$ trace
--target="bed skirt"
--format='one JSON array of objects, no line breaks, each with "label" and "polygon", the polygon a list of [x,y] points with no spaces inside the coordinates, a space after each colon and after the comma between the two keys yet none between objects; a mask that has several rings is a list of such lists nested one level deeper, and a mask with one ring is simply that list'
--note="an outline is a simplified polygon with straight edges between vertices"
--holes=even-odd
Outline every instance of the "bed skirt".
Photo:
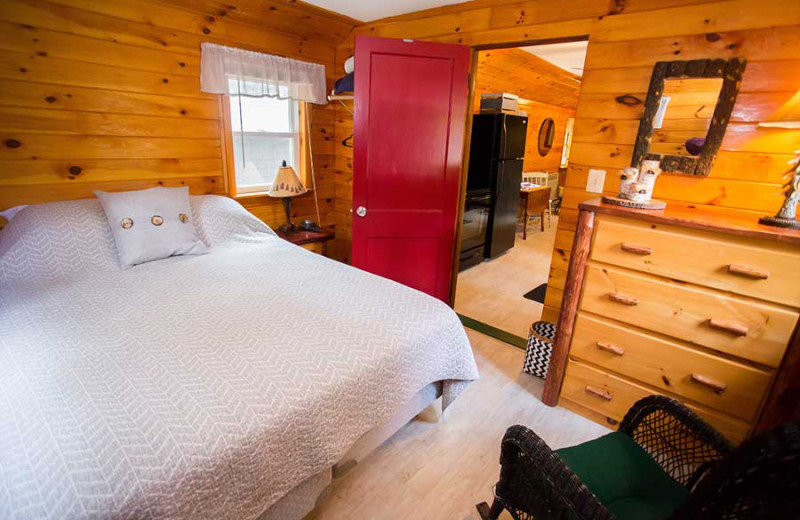
[{"label": "bed skirt", "polygon": [[285,495],[259,516],[257,520],[301,520],[309,514],[326,494],[333,479],[343,476],[404,426],[437,400],[442,394],[442,383],[438,382],[427,385],[418,392],[387,420],[362,436],[335,465],[309,477]]}]

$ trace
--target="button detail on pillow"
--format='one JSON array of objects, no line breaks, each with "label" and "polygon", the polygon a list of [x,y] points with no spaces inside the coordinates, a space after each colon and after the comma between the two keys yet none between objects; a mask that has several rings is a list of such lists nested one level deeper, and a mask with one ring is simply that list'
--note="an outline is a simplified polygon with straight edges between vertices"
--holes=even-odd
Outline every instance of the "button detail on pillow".
[{"label": "button detail on pillow", "polygon": [[[194,255],[208,253],[208,248],[198,237],[194,224],[190,219],[191,211],[188,187],[174,188],[158,187],[144,190],[112,193],[97,191],[95,193],[103,208],[114,238],[121,266],[126,269],[138,264],[178,255]],[[134,225],[137,221],[146,225]]]}]

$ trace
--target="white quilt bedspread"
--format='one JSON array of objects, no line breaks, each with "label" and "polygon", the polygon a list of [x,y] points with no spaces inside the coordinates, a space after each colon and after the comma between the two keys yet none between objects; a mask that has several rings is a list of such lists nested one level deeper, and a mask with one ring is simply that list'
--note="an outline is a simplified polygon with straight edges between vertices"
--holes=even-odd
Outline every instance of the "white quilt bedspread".
[{"label": "white quilt bedspread", "polygon": [[166,259],[126,270],[102,269],[90,275],[56,277],[44,283],[12,276],[0,280],[0,518],[128,518],[253,519],[304,479],[335,463],[360,436],[384,420],[425,385],[442,380],[445,407],[478,372],[465,332],[452,309],[421,293],[298,248],[265,232],[242,240],[214,246],[209,255]]}]

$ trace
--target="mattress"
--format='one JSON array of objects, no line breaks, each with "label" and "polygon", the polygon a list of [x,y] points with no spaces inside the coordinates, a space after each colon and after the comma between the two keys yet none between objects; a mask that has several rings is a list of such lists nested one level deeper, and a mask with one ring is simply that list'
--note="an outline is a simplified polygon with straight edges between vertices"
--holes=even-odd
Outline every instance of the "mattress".
[{"label": "mattress", "polygon": [[453,310],[430,296],[312,253],[281,240],[231,200],[209,196],[192,198],[193,216],[212,253],[194,257],[174,257],[121,271],[115,261],[113,242],[96,200],[27,207],[0,234],[0,518],[256,518],[302,482],[334,466],[363,435],[387,420],[426,385],[441,381],[444,409],[478,373],[466,335]]},{"label": "mattress", "polygon": [[437,399],[441,394],[439,384],[432,383],[421,390],[384,422],[363,435],[348,451],[336,465],[308,478],[285,495],[260,516],[257,520],[300,520],[307,516],[327,493],[333,478],[341,478],[402,427],[430,406],[435,406]]}]

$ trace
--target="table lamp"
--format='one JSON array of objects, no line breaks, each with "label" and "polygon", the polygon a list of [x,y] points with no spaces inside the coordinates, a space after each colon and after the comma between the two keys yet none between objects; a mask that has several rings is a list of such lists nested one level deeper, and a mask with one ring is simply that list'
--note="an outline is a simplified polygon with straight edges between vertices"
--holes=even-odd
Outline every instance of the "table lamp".
[{"label": "table lamp", "polygon": [[303,185],[295,171],[292,167],[287,165],[286,161],[283,161],[273,181],[268,196],[275,198],[281,198],[286,214],[286,222],[279,227],[280,232],[286,234],[298,232],[299,228],[295,224],[291,222],[291,198],[303,194],[308,191]]},{"label": "table lamp", "polygon": [[[795,151],[796,157],[790,162],[791,166],[783,177],[783,187],[784,201],[780,210],[775,216],[761,217],[759,223],[778,227],[800,229],[800,222],[797,218],[797,206],[800,199],[800,151]],[[800,89],[799,91],[777,111],[765,121],[759,123],[759,127],[786,129],[800,129]]]}]

